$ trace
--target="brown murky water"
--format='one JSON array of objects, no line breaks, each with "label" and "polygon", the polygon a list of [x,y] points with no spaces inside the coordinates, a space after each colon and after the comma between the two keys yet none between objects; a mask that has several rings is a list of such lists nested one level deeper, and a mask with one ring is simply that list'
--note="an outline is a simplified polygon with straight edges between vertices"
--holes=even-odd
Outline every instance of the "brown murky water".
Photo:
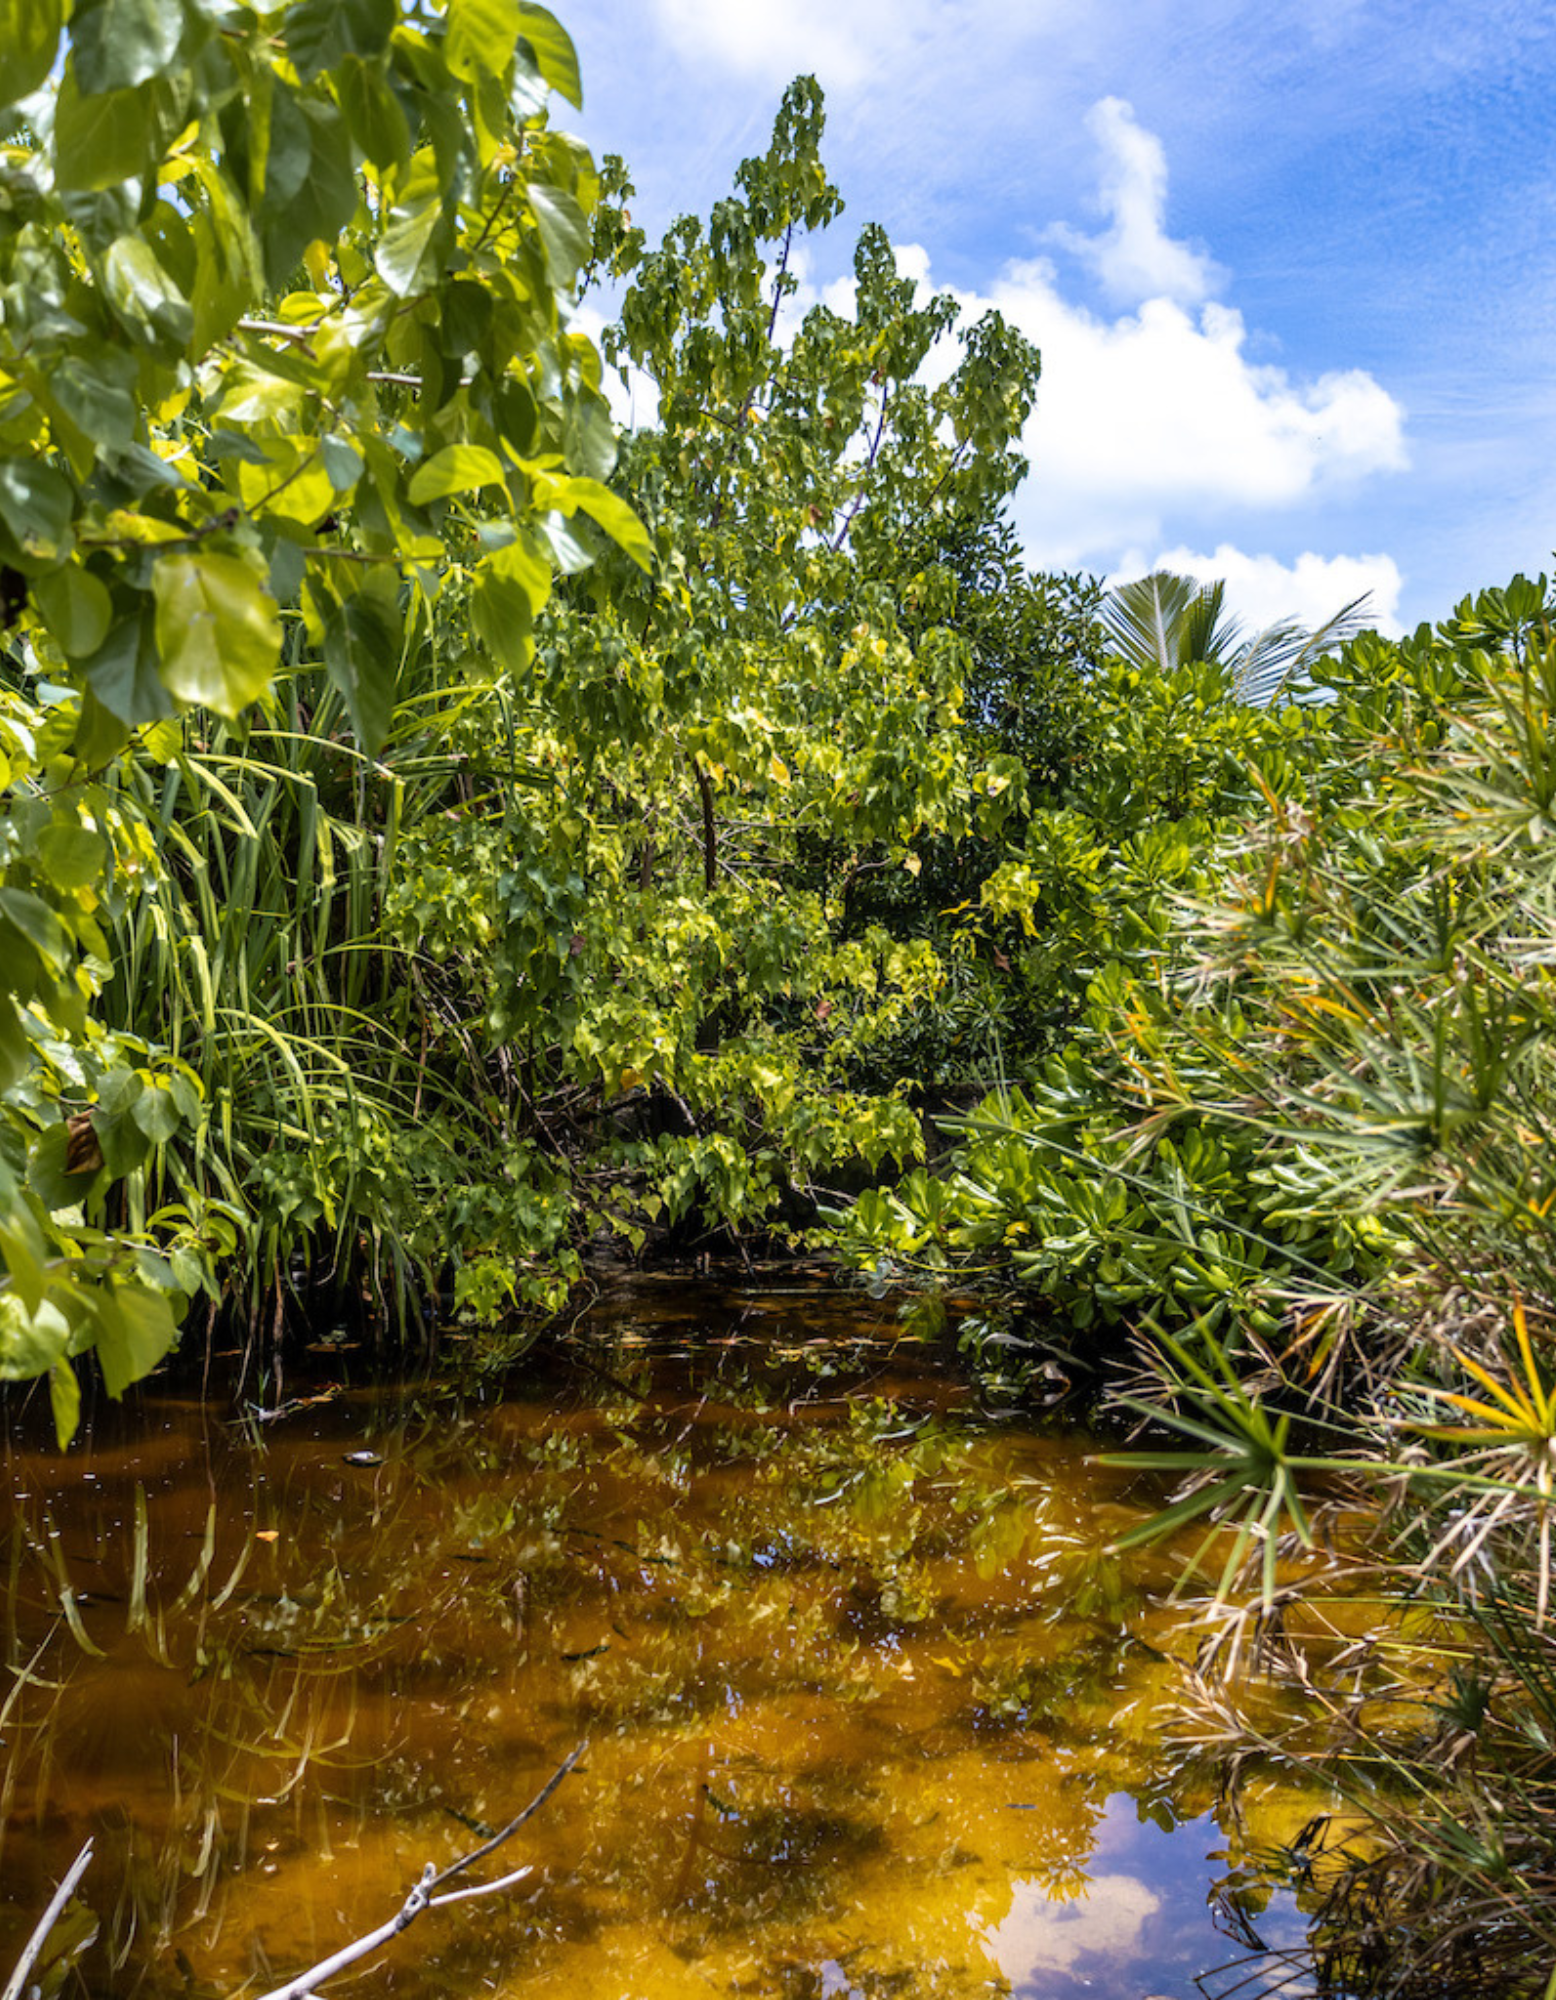
[{"label": "brown murky water", "polygon": [[[95,1414],[88,1437],[61,1458],[32,1410],[11,1413],[0,1602],[0,1975],[84,1838],[96,1841],[81,1897],[100,1931],[75,1976],[93,1993],[192,1996],[272,1987],[386,1919],[429,1860],[441,1867],[518,1811],[575,1743],[589,1748],[553,1798],[479,1874],[533,1868],[505,1895],[433,1912],[330,1992],[655,2000],[702,1995],[1173,2000],[1243,1991],[1251,1953],[1300,1941],[1304,1919],[1289,1894],[1263,1883],[1214,1816],[1215,1769],[1169,1740],[1179,1669],[1195,1638],[1166,1595],[1181,1555],[1110,1556],[1107,1544],[1155,1498],[1063,1430],[988,1420],[936,1349],[905,1340],[885,1305],[771,1293],[743,1298],[627,1297],[581,1326],[562,1352],[480,1385],[288,1391],[309,1401],[263,1426],[155,1387]],[[1249,1838],[1289,1841],[1324,1799],[1256,1786]]]}]

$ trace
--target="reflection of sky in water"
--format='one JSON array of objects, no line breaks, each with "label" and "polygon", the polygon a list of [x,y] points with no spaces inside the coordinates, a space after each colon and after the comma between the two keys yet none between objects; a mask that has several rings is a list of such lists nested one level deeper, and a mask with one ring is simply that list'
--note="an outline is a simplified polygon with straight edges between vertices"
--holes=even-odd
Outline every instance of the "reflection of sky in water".
[{"label": "reflection of sky in water", "polygon": [[[153,1940],[173,1922],[202,1992],[234,1991],[259,1948],[289,1973],[381,1922],[425,1859],[463,1851],[470,1826],[516,1809],[580,1737],[591,1755],[513,1851],[546,1863],[533,1899],[494,1899],[395,1964],[403,2000],[482,1991],[486,1967],[504,1994],[650,2000],[745,1994],[756,2000],[1152,2000],[1252,2000],[1285,1971],[1249,1951],[1299,1943],[1305,1927],[1290,1897],[1278,1897],[1242,1938],[1219,1932],[1207,1895],[1228,1868],[1209,1769],[1179,1762],[1160,1736],[1195,1641],[1171,1550],[1102,1554],[1139,1508],[1084,1435],[984,1420],[935,1352],[852,1337],[856,1304],[806,1301],[796,1322],[780,1304],[747,1335],[652,1352],[638,1323],[597,1316],[578,1370],[561,1354],[487,1399],[320,1393],[254,1447],[211,1406],[151,1397],[104,1417],[71,1461],[4,1431],[18,1491],[48,1492],[0,1623],[61,1670],[21,1684],[0,1765],[0,1937],[2,1975],[89,1823],[103,1827],[119,1943],[134,1969],[84,1988],[179,2000],[190,1979]],[[1326,1800],[1285,1776],[1243,1787],[1248,1848],[1291,1840]],[[143,1557],[150,1600],[168,1607],[166,1661],[130,1624],[136,1494],[155,1491]],[[99,1659],[79,1658],[59,1629],[58,1575],[39,1555],[57,1531]],[[719,1321],[702,1296],[664,1303],[701,1328],[745,1327],[754,1305]],[[1141,1820],[1129,1787],[1185,1820],[1171,1834]],[[209,1533],[209,1592],[189,1597],[191,1551]],[[1257,1906],[1267,1888],[1239,1850],[1240,1893]],[[212,1899],[210,1925],[182,1924],[196,1898]]]},{"label": "reflection of sky in water", "polygon": [[[987,1933],[988,1948],[1011,1985],[1012,2000],[1196,2000],[1230,1990],[1250,1968],[1231,1970],[1234,1961],[1246,1960],[1254,1940],[1229,1937],[1216,1923],[1205,1886],[1219,1871],[1212,1859],[1225,1844],[1221,1831],[1210,1816],[1168,1833],[1138,1817],[1133,1799],[1115,1794],[1107,1803],[1083,1885],[1073,1897],[1054,1896],[1051,1881],[1017,1878],[1011,1914]],[[1290,1894],[1277,1893],[1253,1924],[1257,1940],[1274,1951],[1301,1942],[1306,1927]],[[1280,1985],[1283,2000],[1299,2000],[1313,1988],[1288,1976]],[[1042,1827],[1033,1825],[1034,1851],[1041,1845]]]}]

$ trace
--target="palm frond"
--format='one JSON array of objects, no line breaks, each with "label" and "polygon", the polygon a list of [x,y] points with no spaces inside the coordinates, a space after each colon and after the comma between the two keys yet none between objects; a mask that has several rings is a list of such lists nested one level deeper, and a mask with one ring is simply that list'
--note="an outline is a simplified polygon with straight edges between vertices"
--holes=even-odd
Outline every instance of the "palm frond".
[{"label": "palm frond", "polygon": [[1267,707],[1305,680],[1312,665],[1356,636],[1366,625],[1370,594],[1364,593],[1346,604],[1320,627],[1310,631],[1294,618],[1276,622],[1246,641],[1229,657],[1237,698],[1253,706]]},{"label": "palm frond", "polygon": [[1201,594],[1201,586],[1193,579],[1160,571],[1111,590],[1100,605],[1098,615],[1122,656],[1134,666],[1170,673],[1179,658],[1178,642],[1184,616],[1192,602]]},{"label": "palm frond", "polygon": [[1195,578],[1159,571],[1109,591],[1097,613],[1120,655],[1134,667],[1168,674],[1187,664],[1221,665],[1229,672],[1234,699],[1255,706],[1269,706],[1305,681],[1310,667],[1364,630],[1370,595],[1354,598],[1313,631],[1294,619],[1279,620],[1245,640],[1239,621],[1226,616],[1224,580],[1201,584]]}]

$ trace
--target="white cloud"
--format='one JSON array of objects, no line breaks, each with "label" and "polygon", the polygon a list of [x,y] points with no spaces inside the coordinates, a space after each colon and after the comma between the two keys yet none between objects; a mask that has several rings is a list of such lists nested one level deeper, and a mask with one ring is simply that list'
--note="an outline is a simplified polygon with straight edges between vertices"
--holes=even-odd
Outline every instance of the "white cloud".
[{"label": "white cloud", "polygon": [[1170,298],[1153,298],[1117,320],[1100,319],[1063,297],[1049,262],[1011,264],[992,291],[991,301],[1041,347],[1044,374],[1025,442],[1033,470],[1015,509],[1034,561],[1060,565],[1111,563],[1120,549],[1161,541],[1173,516],[1288,508],[1374,473],[1402,469],[1407,463],[1401,406],[1373,377],[1361,370],[1332,371],[1307,380],[1248,358],[1244,320],[1235,309],[1210,301],[1193,314]]},{"label": "white cloud", "polygon": [[901,51],[905,36],[919,37],[933,25],[937,9],[932,0],[728,0],[653,0],[653,9],[664,32],[683,55],[694,60],[713,60],[739,73],[782,84],[799,72],[815,72],[829,87],[855,89],[880,73],[882,50]]},{"label": "white cloud", "polygon": [[1200,303],[1219,287],[1225,275],[1205,251],[1166,235],[1167,170],[1165,152],[1158,138],[1137,124],[1132,106],[1123,99],[1108,96],[1093,107],[1085,121],[1104,153],[1099,204],[1111,218],[1111,228],[1098,236],[1088,236],[1063,223],[1052,226],[1045,235],[1092,267],[1109,297],[1118,302],[1134,304],[1163,297],[1187,305]]},{"label": "white cloud", "polygon": [[[603,368],[601,386],[616,424],[625,430],[654,427],[659,421],[658,387],[650,376],[629,365],[623,374],[606,362]],[[571,330],[587,336],[603,354],[603,333],[609,319],[614,319],[614,309],[620,301],[612,294],[605,300],[613,309],[609,315],[591,300],[575,308],[571,320]]]},{"label": "white cloud", "polygon": [[[1144,552],[1207,521],[1230,528],[1249,513],[1267,517],[1350,492],[1363,480],[1407,466],[1403,407],[1371,374],[1359,369],[1330,370],[1307,378],[1250,357],[1248,331],[1238,310],[1202,295],[1221,275],[1211,261],[1165,235],[1166,167],[1160,144],[1117,98],[1098,106],[1097,128],[1112,152],[1103,192],[1115,228],[1097,239],[1076,239],[1118,289],[1154,281],[1162,288],[1115,318],[1093,312],[1066,296],[1056,267],[1047,257],[1010,262],[986,294],[956,290],[965,325],[995,306],[1042,350],[1043,380],[1022,442],[1032,469],[1012,508],[1029,557],[1038,566],[1118,570],[1128,550]],[[1340,559],[1365,566],[1336,602],[1372,589],[1380,617],[1393,616],[1401,580],[1387,555]],[[1323,588],[1320,556],[1304,557],[1289,572],[1296,599],[1271,616],[1306,615],[1310,591]],[[920,302],[935,288],[929,254],[916,243],[897,246],[898,268],[915,279]],[[819,292],[836,311],[852,313],[852,280],[842,278]],[[942,380],[955,362],[946,342],[926,362],[925,380]],[[1263,569],[1246,575],[1250,603],[1263,601],[1259,577],[1281,580]],[[806,281],[792,308],[795,318],[819,293]]]},{"label": "white cloud", "polygon": [[[1288,616],[1319,624],[1350,598],[1371,590],[1374,616],[1386,626],[1395,619],[1403,580],[1390,554],[1302,554],[1290,563],[1242,550],[1279,539],[1279,517],[1299,512],[1307,523],[1328,497],[1347,501],[1361,482],[1407,466],[1403,408],[1381,383],[1362,369],[1339,369],[1308,376],[1251,357],[1243,315],[1204,292],[1222,277],[1207,257],[1166,234],[1166,162],[1159,142],[1118,98],[1097,106],[1094,126],[1104,145],[1103,201],[1113,227],[1098,238],[1073,238],[1115,290],[1156,288],[1126,312],[1095,312],[1066,296],[1059,272],[1048,257],[1011,262],[987,291],[955,290],[966,326],[993,305],[1040,347],[1044,364],[1037,402],[1022,442],[1032,470],[1011,508],[1029,560],[1037,567],[1090,569],[1116,575],[1162,565],[1227,578],[1234,613],[1254,628]],[[854,279],[817,272],[807,246],[798,244],[790,269],[798,288],[779,313],[778,338],[791,339],[807,310],[820,301],[847,318],[854,312]],[[723,16],[757,48],[789,18],[775,8],[728,6]],[[652,423],[657,412],[652,383],[639,379],[610,391],[621,420]],[[936,288],[928,250],[907,242],[896,247],[897,264],[922,301]],[[943,341],[925,362],[924,379],[939,381],[955,366],[955,343]],[[681,18],[713,16],[711,0],[656,0]],[[873,0],[837,9],[850,34],[873,11]],[[808,19],[815,0],[799,0]]]},{"label": "white cloud", "polygon": [[1366,619],[1388,634],[1399,635],[1398,600],[1404,583],[1395,561],[1385,554],[1325,557],[1310,551],[1287,565],[1270,555],[1251,555],[1224,541],[1209,556],[1181,546],[1161,550],[1150,560],[1132,552],[1121,560],[1109,585],[1162,569],[1206,581],[1225,580],[1228,609],[1250,635],[1282,620],[1294,619],[1311,629],[1321,625],[1356,598],[1367,594]]}]

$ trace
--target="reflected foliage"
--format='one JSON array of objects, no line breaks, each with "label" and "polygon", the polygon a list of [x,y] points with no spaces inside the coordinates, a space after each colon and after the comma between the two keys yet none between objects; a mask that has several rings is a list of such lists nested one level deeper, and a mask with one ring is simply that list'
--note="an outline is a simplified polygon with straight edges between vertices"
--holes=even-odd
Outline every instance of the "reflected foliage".
[{"label": "reflected foliage", "polygon": [[[588,1735],[589,1759],[523,1838],[538,1865],[534,1889],[428,1933],[423,1963],[398,1974],[429,1993],[500,1978],[505,1990],[670,1995],[693,1965],[707,1978],[804,1993],[836,1962],[857,1991],[972,1995],[1001,1974],[992,1936],[1029,1892],[1077,1898],[1118,1872],[1093,1854],[1119,1812],[1175,1827],[1211,1802],[1213,1773],[1193,1752],[1160,1754],[1188,1622],[1165,1598],[1176,1560],[1157,1550],[1120,1561],[1098,1545],[1142,1512],[1126,1478],[1089,1460],[1084,1439],[988,1425],[929,1349],[858,1313],[824,1322],[754,1296],[701,1351],[628,1309],[547,1352],[530,1381],[298,1397],[288,1417],[221,1428],[186,1403],[148,1401],[146,1430],[100,1409],[74,1475],[42,1497],[48,1454],[15,1433],[10,1454],[20,1498],[7,1542],[0,1958],[38,1899],[56,1853],[92,1829],[103,1857],[84,1887],[103,1934],[86,1962],[95,1991],[230,1990],[253,1964],[278,1979],[367,1926],[422,1859],[450,1859],[552,1767],[558,1742]],[[1150,1928],[1075,1963],[1097,1991],[1133,1994]],[[1201,1869],[1202,1828],[1177,1866]],[[1129,1889],[1140,1912],[1168,1891]]]}]

